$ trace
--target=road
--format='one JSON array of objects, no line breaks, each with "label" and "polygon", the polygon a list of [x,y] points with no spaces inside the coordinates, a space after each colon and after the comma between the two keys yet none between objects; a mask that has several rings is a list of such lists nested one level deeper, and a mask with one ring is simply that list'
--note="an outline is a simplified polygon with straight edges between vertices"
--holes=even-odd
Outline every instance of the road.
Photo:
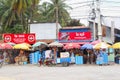
[{"label": "road", "polygon": [[40,67],[36,65],[24,65],[20,66],[12,65],[7,65],[3,66],[0,70],[0,80],[120,80],[120,65],[116,64],[112,64],[112,65],[105,66],[91,65],[71,65],[68,67],[60,67],[62,66],[52,67],[42,66]]}]

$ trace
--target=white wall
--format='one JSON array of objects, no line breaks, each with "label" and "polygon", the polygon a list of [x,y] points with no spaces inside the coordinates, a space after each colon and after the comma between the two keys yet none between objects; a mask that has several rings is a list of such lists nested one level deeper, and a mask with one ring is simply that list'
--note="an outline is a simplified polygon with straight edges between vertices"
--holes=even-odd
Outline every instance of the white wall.
[{"label": "white wall", "polygon": [[[36,40],[45,39],[56,39],[57,38],[56,35],[56,23],[38,23],[36,24],[30,24],[30,33],[35,33],[36,35]],[[58,24],[58,28],[61,28],[60,24],[59,26]]]},{"label": "white wall", "polygon": [[111,21],[114,21],[114,26],[116,29],[120,29],[120,17],[116,18],[118,17],[114,17],[112,18],[107,17],[103,19],[105,20],[104,21],[103,25],[105,25],[111,27]]}]

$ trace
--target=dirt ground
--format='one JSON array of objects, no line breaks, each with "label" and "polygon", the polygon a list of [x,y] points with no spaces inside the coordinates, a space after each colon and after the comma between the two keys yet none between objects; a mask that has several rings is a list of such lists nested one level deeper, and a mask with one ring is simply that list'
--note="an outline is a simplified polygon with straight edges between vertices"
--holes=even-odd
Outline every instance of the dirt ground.
[{"label": "dirt ground", "polygon": [[1,68],[0,69],[0,80],[120,80],[120,65],[118,64],[111,64],[106,66],[90,65],[71,65],[67,67],[62,67],[61,65],[57,66],[54,66],[50,67],[44,66],[39,67],[38,65],[5,65]]}]

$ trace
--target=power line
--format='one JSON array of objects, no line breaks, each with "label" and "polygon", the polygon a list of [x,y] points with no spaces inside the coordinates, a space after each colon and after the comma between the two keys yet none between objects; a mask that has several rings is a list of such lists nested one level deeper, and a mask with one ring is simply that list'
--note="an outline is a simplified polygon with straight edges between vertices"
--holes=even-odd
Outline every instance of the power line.
[{"label": "power line", "polygon": [[89,3],[93,1],[86,1],[84,2],[80,2],[69,4],[67,5],[73,5],[76,4],[74,5],[79,4]]},{"label": "power line", "polygon": [[[90,2],[86,2],[74,3],[68,5],[80,4],[84,4],[85,5],[76,6],[78,7],[73,7],[73,9],[69,11],[72,11],[77,8],[88,6],[92,5],[92,2],[91,4],[92,1],[88,1]],[[118,12],[120,11],[115,9],[111,9],[108,7],[110,9],[104,9],[107,7],[101,7],[101,13],[103,11],[107,12],[108,11],[114,12],[113,11]],[[120,3],[119,1],[100,1],[104,3],[104,2],[107,3],[105,2],[116,3]],[[115,6],[117,5],[113,6],[109,6],[112,7],[120,7],[120,6]],[[76,12],[81,13],[78,11],[73,11]],[[85,8],[85,10],[89,12],[89,10],[86,10]],[[76,17],[78,16],[73,16]],[[73,17],[72,15],[71,17]],[[86,5],[86,3],[87,3],[87,4]],[[88,8],[87,7],[87,9],[88,9]]]},{"label": "power line", "polygon": [[71,10],[76,9],[82,7],[86,7],[90,5],[91,4],[88,4],[79,6],[75,7],[72,7],[72,9],[68,9],[66,10],[73,11]]},{"label": "power line", "polygon": [[82,19],[89,19],[87,18],[83,18],[85,17],[81,18],[83,17],[73,17],[71,18]]},{"label": "power line", "polygon": [[119,10],[111,9],[100,9],[102,10],[106,11],[104,10],[109,11],[118,11],[119,13],[120,9]]},{"label": "power line", "polygon": [[[91,6],[89,5],[93,4],[88,2],[93,2],[91,1],[87,2],[83,2],[79,3],[73,3],[70,5],[75,4],[77,4],[89,3],[90,4],[86,4],[75,7],[74,6],[72,10],[78,8],[87,6]],[[113,2],[120,3],[120,2],[112,1],[101,1],[104,2]],[[120,7],[120,6],[109,6],[112,7]],[[105,7],[104,6],[104,8],[105,8]]]},{"label": "power line", "polygon": [[[104,11],[110,11],[114,12],[112,11],[119,12],[120,12],[120,9],[116,10],[117,9],[113,9],[109,8],[111,9],[101,8],[101,12]],[[88,11],[89,12],[91,10],[87,9],[81,10],[83,9],[72,12],[73,14],[76,13],[74,14],[81,12],[82,11],[83,12]],[[70,9],[69,11],[71,12]],[[72,11],[73,11],[73,10],[72,9]]]},{"label": "power line", "polygon": [[[102,17],[118,17],[119,19],[120,16],[106,16],[102,15]],[[79,15],[77,16],[73,16],[71,17],[75,17],[86,16],[90,16],[88,15]]]},{"label": "power line", "polygon": [[90,15],[80,15],[78,16],[70,16],[73,17],[81,17],[86,16],[86,17]]},{"label": "power line", "polygon": [[120,18],[120,16],[104,16],[102,17],[107,17],[116,18]]},{"label": "power line", "polygon": [[119,1],[100,1],[102,2],[106,2],[109,3],[107,2],[112,3],[120,3]]},{"label": "power line", "polygon": [[84,4],[86,5],[81,5],[73,8],[76,8],[74,9],[81,7],[90,6],[90,4]]},{"label": "power line", "polygon": [[[85,2],[72,3],[72,4],[68,4],[68,5],[74,5],[74,4],[84,4],[84,5],[78,6],[78,7],[74,7],[75,8],[83,7],[83,6],[90,6],[90,4],[92,4],[93,1],[85,1]],[[120,3],[119,1],[101,1],[102,2]],[[112,6],[112,7],[120,7],[120,6]],[[87,3],[87,4],[84,4],[84,3]],[[89,4],[88,4],[89,3]]]},{"label": "power line", "polygon": [[120,6],[114,6],[108,5],[110,6],[106,5],[108,6],[104,5],[101,7],[113,7],[111,8],[116,7],[120,7]]}]

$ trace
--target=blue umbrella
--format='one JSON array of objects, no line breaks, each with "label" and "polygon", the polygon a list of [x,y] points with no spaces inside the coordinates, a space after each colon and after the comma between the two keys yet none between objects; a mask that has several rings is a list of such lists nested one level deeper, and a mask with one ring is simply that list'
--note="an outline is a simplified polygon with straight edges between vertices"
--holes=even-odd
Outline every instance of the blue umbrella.
[{"label": "blue umbrella", "polygon": [[81,45],[81,49],[93,49],[93,45],[91,44],[87,44],[89,43],[85,44],[82,46]]}]

